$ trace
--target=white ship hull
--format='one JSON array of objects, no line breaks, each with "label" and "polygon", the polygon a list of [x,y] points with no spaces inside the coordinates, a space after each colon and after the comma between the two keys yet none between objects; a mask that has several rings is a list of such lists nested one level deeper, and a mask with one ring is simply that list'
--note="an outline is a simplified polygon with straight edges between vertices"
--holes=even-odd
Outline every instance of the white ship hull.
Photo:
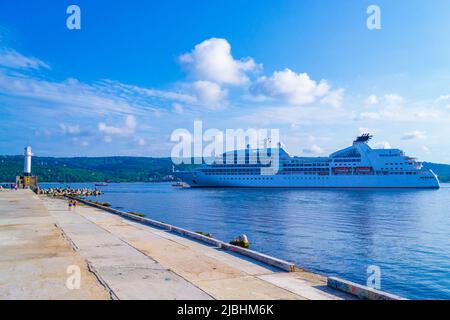
[{"label": "white ship hull", "polygon": [[219,175],[211,176],[203,174],[200,172],[179,172],[178,175],[183,181],[193,188],[208,187],[223,187],[246,188],[347,188],[439,188],[440,184],[436,176],[422,175],[401,176],[395,175],[361,175],[355,176],[333,175],[329,176],[289,175],[258,176],[238,175],[233,176],[227,175]]}]

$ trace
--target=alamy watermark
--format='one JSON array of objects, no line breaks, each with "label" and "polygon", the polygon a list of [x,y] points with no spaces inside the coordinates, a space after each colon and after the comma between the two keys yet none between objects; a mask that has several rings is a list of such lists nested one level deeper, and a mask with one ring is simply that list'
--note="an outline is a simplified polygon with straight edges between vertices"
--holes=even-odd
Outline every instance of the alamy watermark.
[{"label": "alamy watermark", "polygon": [[279,161],[279,153],[277,149],[280,145],[279,129],[227,129],[223,131],[213,128],[208,129],[204,131],[202,121],[194,121],[193,134],[187,129],[180,128],[173,131],[171,135],[171,141],[176,143],[173,147],[171,153],[172,162],[176,165],[183,164],[235,164],[239,165],[248,164],[259,164],[263,166],[261,173],[267,175],[278,173]]},{"label": "alamy watermark", "polygon": [[[366,25],[369,30],[379,30],[382,28],[381,19],[381,9],[379,5],[372,4],[367,7],[366,13],[368,16],[366,21]],[[68,6],[66,10],[66,14],[70,14],[69,15],[66,20],[66,27],[70,30],[81,30],[81,10],[79,6],[73,4]]]},{"label": "alamy watermark", "polygon": [[381,289],[381,270],[379,266],[373,265],[371,265],[367,267],[367,287],[368,287],[379,290]]},{"label": "alamy watermark", "polygon": [[79,266],[77,265],[69,265],[67,268],[66,273],[70,275],[66,278],[66,287],[70,290],[75,290],[80,289],[81,285],[81,270]]},{"label": "alamy watermark", "polygon": [[370,5],[367,9],[366,13],[369,15],[366,22],[366,25],[369,30],[379,30],[382,28],[381,21],[381,10],[379,6],[377,5]]},{"label": "alamy watermark", "polygon": [[81,28],[81,10],[79,6],[77,5],[69,5],[66,10],[66,13],[70,15],[66,18],[66,25],[69,30],[80,30]]}]

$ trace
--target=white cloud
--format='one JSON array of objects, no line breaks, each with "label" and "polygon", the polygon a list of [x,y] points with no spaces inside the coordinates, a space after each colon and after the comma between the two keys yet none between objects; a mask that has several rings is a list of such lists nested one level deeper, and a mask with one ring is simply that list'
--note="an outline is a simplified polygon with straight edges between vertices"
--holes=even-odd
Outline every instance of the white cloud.
[{"label": "white cloud", "polygon": [[365,99],[364,103],[367,105],[375,105],[379,103],[379,100],[377,96],[378,95],[372,94],[370,95]]},{"label": "white cloud", "polygon": [[35,130],[34,134],[37,136],[42,136],[49,137],[53,135],[53,132],[50,130],[43,128],[44,129],[39,129]]},{"label": "white cloud", "polygon": [[130,135],[134,133],[136,128],[137,128],[137,122],[134,116],[132,115],[128,115],[125,120],[124,126],[120,127],[109,126],[104,123],[105,122],[100,122],[98,125],[98,130],[102,133],[106,134],[107,135]]},{"label": "white cloud", "polygon": [[392,148],[390,143],[385,141],[381,141],[383,142],[378,142],[374,144],[374,147],[378,149],[390,149]]},{"label": "white cloud", "polygon": [[20,101],[24,101],[23,98],[32,99],[35,103],[39,101],[44,102],[43,108],[48,108],[55,112],[55,104],[60,111],[63,107],[66,111],[78,114],[85,113],[92,115],[93,113],[102,114],[113,112],[116,113],[126,114],[136,113],[147,107],[144,101],[142,105],[135,103],[130,103],[137,98],[121,95],[113,89],[102,83],[98,83],[91,85],[79,82],[77,79],[70,78],[62,82],[56,82],[44,80],[36,77],[17,74],[10,74],[0,71],[0,92],[9,96],[20,98]]},{"label": "white cloud", "polygon": [[80,134],[81,130],[79,125],[67,125],[63,123],[60,123],[59,126],[62,134],[72,135],[76,135]]},{"label": "white cloud", "polygon": [[191,86],[192,89],[198,103],[208,108],[213,109],[219,109],[225,107],[227,104],[226,98],[228,93],[226,89],[223,89],[216,83],[208,81],[195,81]]},{"label": "white cloud", "polygon": [[33,57],[27,57],[11,49],[0,49],[0,65],[7,68],[0,68],[0,93],[11,97],[18,98],[19,103],[23,104],[28,100],[33,101],[33,105],[38,105],[41,110],[66,112],[80,114],[97,114],[102,115],[114,113],[119,114],[142,114],[151,111],[155,112],[163,108],[160,103],[154,103],[156,99],[167,101],[177,101],[195,104],[198,98],[185,92],[181,92],[139,87],[105,79],[89,84],[81,82],[74,78],[69,78],[64,81],[53,81],[39,74],[20,73],[21,71],[43,69],[51,69],[45,62]]},{"label": "white cloud", "polygon": [[394,93],[390,94],[388,94],[384,95],[384,99],[385,99],[388,105],[398,105],[403,103],[404,102],[404,98],[401,95]]},{"label": "white cloud", "polygon": [[324,153],[324,150],[320,147],[316,145],[312,145],[311,147],[303,149],[303,153],[308,154],[316,155],[320,155]]},{"label": "white cloud", "polygon": [[359,135],[370,133],[373,133],[373,131],[368,128],[363,127],[359,127],[358,129]]},{"label": "white cloud", "polygon": [[422,139],[426,139],[426,133],[422,131],[416,130],[415,131],[407,132],[403,134],[402,139],[405,140],[413,140]]},{"label": "white cloud", "polygon": [[249,81],[246,72],[258,69],[259,67],[252,58],[247,58],[239,60],[235,60],[231,54],[231,47],[226,39],[211,38],[196,45],[190,53],[183,54],[179,58],[180,63],[186,68],[191,76],[195,79],[215,82],[221,84],[243,84]]},{"label": "white cloud", "polygon": [[[228,94],[228,90],[222,88],[218,83],[202,80],[195,81],[191,83],[178,83],[178,91],[166,91],[140,87],[121,83],[115,81],[105,80],[100,83],[102,89],[107,88],[113,94],[121,97],[135,104],[149,105],[149,99],[155,98],[170,101],[174,101],[170,106],[175,113],[180,114],[184,114],[184,108],[183,104],[205,107],[211,109],[219,109],[229,104],[226,100]],[[153,109],[155,116],[160,116],[160,111],[151,105],[149,109]]]},{"label": "white cloud", "polygon": [[146,88],[133,85],[126,84],[116,81],[107,80],[103,80],[98,84],[103,88],[107,88],[111,92],[118,95],[137,99],[137,100],[149,98],[155,98],[174,101],[178,101],[186,103],[196,103],[196,98],[189,94],[184,92],[170,91],[161,90],[150,88]]},{"label": "white cloud", "polygon": [[338,106],[339,108],[342,104],[343,97],[344,93],[344,89],[338,89],[336,90],[330,91],[330,93],[323,98],[321,99],[321,103],[326,105],[330,105],[337,108]]},{"label": "white cloud", "polygon": [[425,145],[421,147],[422,151],[424,151],[426,153],[430,153],[430,149],[426,146]]},{"label": "white cloud", "polygon": [[137,140],[137,144],[140,146],[145,146],[146,144],[146,140],[142,138],[140,138]]},{"label": "white cloud", "polygon": [[450,109],[450,94],[446,95],[442,95],[438,97],[435,101],[435,104],[442,106],[443,105],[445,109]]},{"label": "white cloud", "polygon": [[431,110],[420,110],[413,113],[414,117],[421,119],[427,119],[438,118],[439,116],[439,112]]},{"label": "white cloud", "polygon": [[23,55],[12,49],[2,49],[0,52],[0,66],[6,67],[14,69],[34,69],[36,70],[42,68],[46,69],[50,69],[50,66],[44,62],[34,57],[28,57]]},{"label": "white cloud", "polygon": [[361,113],[355,117],[355,120],[377,120],[381,118],[381,116],[379,113],[375,112],[364,112],[362,113]]},{"label": "white cloud", "polygon": [[[335,132],[355,129],[359,126],[370,126],[376,121],[356,123],[352,120],[376,120],[379,130],[396,127],[410,128],[399,133],[418,128],[426,130],[428,137],[439,135],[432,130],[446,130],[450,115],[442,108],[450,99],[450,95],[437,98],[433,96],[431,100],[414,102],[397,94],[361,96],[356,93],[351,94],[358,99],[355,104],[346,103],[352,96],[345,97],[346,111],[335,108],[324,110],[323,103],[337,107],[343,104],[344,90],[330,86],[326,80],[313,79],[306,73],[297,73],[287,69],[259,78],[250,85],[251,71],[258,67],[241,67],[245,60],[234,60],[229,49],[227,58],[238,72],[216,76],[195,71],[206,61],[213,61],[201,55],[212,48],[203,51],[194,49],[183,64],[190,72],[191,82],[174,82],[167,90],[141,87],[108,80],[103,80],[86,83],[73,78],[62,81],[51,80],[53,75],[45,75],[41,72],[26,72],[22,69],[0,68],[0,100],[6,112],[27,113],[28,118],[39,115],[29,122],[34,126],[31,130],[43,135],[45,127],[52,128],[50,134],[63,134],[81,139],[76,143],[82,145],[85,131],[91,127],[89,143],[94,144],[94,135],[101,141],[112,144],[127,139],[129,143],[122,144],[122,151],[129,147],[138,150],[138,145],[145,145],[153,151],[156,144],[136,138],[146,131],[163,135],[173,127],[189,125],[191,119],[200,115],[217,127],[226,125],[280,127],[289,137],[293,131],[317,133],[318,127],[326,127]],[[298,144],[296,152],[308,154],[321,154],[324,150],[331,150],[331,145],[326,142],[311,139]],[[402,138],[410,140],[418,152],[426,140],[416,141],[411,139],[425,139],[425,132],[406,132]],[[240,108],[239,93],[250,95],[254,99],[265,103],[249,103],[245,110]],[[232,103],[233,107],[224,112],[198,113],[207,108],[217,110]],[[31,70],[46,68],[28,63],[20,65]],[[144,128],[144,124],[161,116],[151,129]],[[357,107],[363,102],[376,105],[375,109]],[[228,84],[249,84],[250,92],[246,86],[233,87]],[[379,142],[377,146],[386,147],[390,145],[386,142]],[[130,116],[133,120],[125,122]],[[107,145],[102,144],[105,149],[109,149]],[[435,100],[443,105],[435,104]]]},{"label": "white cloud", "polygon": [[356,114],[353,120],[360,121],[373,121],[377,120],[401,122],[423,122],[421,123],[430,122],[444,122],[448,121],[449,117],[442,109],[432,105],[428,106],[423,106],[427,103],[418,103],[412,104],[400,105],[388,105],[384,107],[380,107],[377,111],[368,111]]},{"label": "white cloud", "polygon": [[77,137],[73,137],[75,138],[72,138],[73,143],[77,145],[82,147],[86,147],[89,146],[89,142],[85,140],[82,140]]},{"label": "white cloud", "polygon": [[442,95],[438,97],[435,101],[436,103],[445,102],[450,100],[450,94],[446,95]]},{"label": "white cloud", "polygon": [[172,106],[174,112],[178,114],[182,114],[184,113],[184,109],[183,105],[182,105],[179,103],[173,103]]},{"label": "white cloud", "polygon": [[257,97],[279,98],[288,102],[294,105],[303,105],[313,103],[317,98],[321,98],[325,99],[324,102],[340,103],[340,102],[343,91],[339,91],[333,92],[333,96],[327,99],[325,95],[329,94],[330,86],[325,80],[322,80],[318,83],[310,78],[307,73],[296,73],[287,68],[284,70],[275,72],[269,77],[264,76],[260,77],[254,82],[250,88],[251,93]]},{"label": "white cloud", "polygon": [[244,121],[246,124],[270,126],[281,124],[287,124],[293,127],[297,127],[307,125],[325,125],[337,123],[342,124],[351,121],[350,115],[336,108],[330,108],[325,113],[322,106],[313,105],[306,108],[301,106],[271,106],[259,108],[252,112],[244,113],[240,112],[234,119],[234,121]]}]

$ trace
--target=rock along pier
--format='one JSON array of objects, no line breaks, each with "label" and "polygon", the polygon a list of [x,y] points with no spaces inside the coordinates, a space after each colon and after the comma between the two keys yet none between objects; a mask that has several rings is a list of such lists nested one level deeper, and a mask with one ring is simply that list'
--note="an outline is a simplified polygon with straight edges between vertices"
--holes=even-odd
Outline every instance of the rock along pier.
[{"label": "rock along pier", "polygon": [[98,196],[102,194],[101,190],[96,189],[80,188],[82,189],[66,188],[41,188],[36,192],[40,195],[47,195],[61,197],[72,196],[79,197],[94,196]]}]

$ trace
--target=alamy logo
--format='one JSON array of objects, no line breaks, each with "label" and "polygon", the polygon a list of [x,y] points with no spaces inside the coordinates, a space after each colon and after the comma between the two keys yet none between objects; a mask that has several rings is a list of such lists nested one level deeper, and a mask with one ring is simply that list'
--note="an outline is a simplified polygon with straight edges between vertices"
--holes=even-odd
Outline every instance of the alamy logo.
[{"label": "alamy logo", "polygon": [[381,28],[381,10],[379,6],[377,5],[370,5],[367,9],[367,13],[369,16],[366,23],[368,29],[371,30],[380,30]]},{"label": "alamy logo", "polygon": [[75,5],[71,5],[67,7],[66,13],[71,15],[67,18],[66,23],[66,25],[69,30],[80,30],[81,28],[81,10],[79,6]]},{"label": "alamy logo", "polygon": [[66,273],[70,275],[67,279],[66,282],[66,286],[69,290],[73,290],[80,289],[81,285],[81,271],[79,266],[75,265],[69,265],[67,268]]},{"label": "alamy logo", "polygon": [[379,266],[374,265],[370,265],[367,269],[367,286],[371,288],[379,290],[380,288],[381,290],[381,270]]},{"label": "alamy logo", "polygon": [[194,121],[194,133],[192,134],[189,130],[180,128],[173,131],[171,135],[171,141],[176,143],[172,149],[171,154],[172,161],[175,165],[184,164],[256,164],[267,165],[262,168],[262,175],[277,174],[279,163],[279,152],[275,152],[280,145],[279,129],[226,129],[225,132],[213,128],[203,131],[203,125],[202,121]]}]

